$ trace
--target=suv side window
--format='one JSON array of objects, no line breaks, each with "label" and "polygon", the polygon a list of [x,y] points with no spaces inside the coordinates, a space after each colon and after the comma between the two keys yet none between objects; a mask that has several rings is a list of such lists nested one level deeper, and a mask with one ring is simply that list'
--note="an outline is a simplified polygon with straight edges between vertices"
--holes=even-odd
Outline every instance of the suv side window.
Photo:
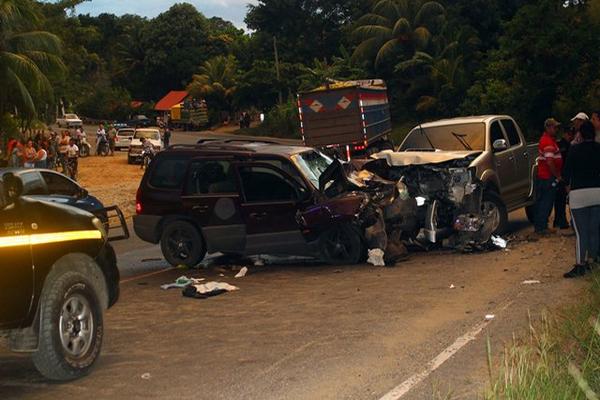
[{"label": "suv side window", "polygon": [[239,171],[246,202],[250,203],[257,202],[286,202],[298,200],[298,193],[297,189],[284,175],[273,169],[261,166],[241,166]]},{"label": "suv side window", "polygon": [[508,137],[509,143],[511,147],[520,145],[521,144],[521,140],[514,122],[512,120],[506,119],[502,121],[502,126],[503,124],[505,130]]},{"label": "suv side window", "polygon": [[491,141],[492,145],[496,140],[502,139],[505,139],[502,129],[500,125],[499,121],[493,121],[490,127],[490,133]]},{"label": "suv side window", "polygon": [[200,161],[191,161],[185,191],[185,195],[221,194],[228,193],[237,193],[238,191],[233,167],[229,161],[211,160],[204,160]]},{"label": "suv side window", "polygon": [[72,182],[66,178],[54,173],[45,172],[41,172],[43,178],[47,186],[49,194],[53,194],[69,196],[76,196],[80,191],[79,187]]},{"label": "suv side window", "polygon": [[153,168],[149,183],[153,187],[161,189],[174,189],[181,188],[185,175],[188,159],[181,157],[179,158],[159,158],[154,160],[151,164],[155,164]]},{"label": "suv side window", "polygon": [[40,175],[37,171],[32,171],[19,174],[19,178],[23,181],[23,195],[47,195],[45,184]]}]

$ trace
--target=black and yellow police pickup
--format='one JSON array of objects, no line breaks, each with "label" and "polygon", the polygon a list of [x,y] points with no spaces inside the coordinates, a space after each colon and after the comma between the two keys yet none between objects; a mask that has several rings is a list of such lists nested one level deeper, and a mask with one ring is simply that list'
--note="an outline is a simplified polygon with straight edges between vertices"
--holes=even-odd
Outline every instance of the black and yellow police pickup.
[{"label": "black and yellow police pickup", "polygon": [[119,294],[119,273],[114,252],[108,241],[105,226],[100,220],[89,213],[73,207],[48,203],[21,196],[22,184],[20,179],[9,173],[4,175],[0,182],[0,336],[7,338],[11,350],[18,352],[32,352],[35,366],[47,378],[55,380],[72,380],[89,372],[99,355],[103,337],[103,312],[117,301]]}]

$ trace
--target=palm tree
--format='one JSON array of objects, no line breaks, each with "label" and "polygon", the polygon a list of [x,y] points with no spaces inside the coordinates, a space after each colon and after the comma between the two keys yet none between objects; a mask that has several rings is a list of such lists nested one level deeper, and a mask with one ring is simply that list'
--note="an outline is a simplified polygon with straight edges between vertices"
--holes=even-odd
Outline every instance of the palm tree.
[{"label": "palm tree", "polygon": [[43,99],[50,102],[52,98],[52,86],[48,78],[49,73],[65,68],[61,58],[61,42],[58,37],[48,32],[35,30],[39,20],[34,3],[30,0],[0,0],[0,81],[3,87],[0,91],[0,115],[16,110],[32,117],[36,114],[36,104],[41,104]]},{"label": "palm tree", "polygon": [[233,96],[236,90],[237,78],[237,61],[233,55],[228,56],[217,56],[205,62],[200,68],[200,74],[194,75],[190,84],[188,85],[187,89],[191,96],[199,98],[204,98],[221,109],[224,108],[231,112]]},{"label": "palm tree", "polygon": [[445,18],[445,9],[439,2],[424,0],[377,0],[374,4],[370,13],[366,14],[357,21],[358,27],[354,29],[354,34],[360,43],[354,51],[354,58],[371,59],[374,55],[375,67],[379,66],[385,60],[395,55],[402,54],[409,59],[416,50],[423,50],[427,49],[434,34]]}]

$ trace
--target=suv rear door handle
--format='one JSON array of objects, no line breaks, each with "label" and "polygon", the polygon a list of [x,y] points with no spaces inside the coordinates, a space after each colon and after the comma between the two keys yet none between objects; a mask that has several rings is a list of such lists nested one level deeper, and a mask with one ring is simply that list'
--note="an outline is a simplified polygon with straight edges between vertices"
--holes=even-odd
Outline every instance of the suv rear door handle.
[{"label": "suv rear door handle", "polygon": [[250,217],[254,218],[259,219],[266,217],[266,212],[253,212],[255,213],[250,213]]}]

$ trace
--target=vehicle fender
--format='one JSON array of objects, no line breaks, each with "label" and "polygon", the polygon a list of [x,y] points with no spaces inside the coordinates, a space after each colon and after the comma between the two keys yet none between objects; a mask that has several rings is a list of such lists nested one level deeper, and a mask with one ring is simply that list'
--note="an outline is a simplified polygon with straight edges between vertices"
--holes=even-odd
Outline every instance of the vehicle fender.
[{"label": "vehicle fender", "polygon": [[91,257],[84,253],[69,253],[58,259],[53,265],[43,281],[44,285],[41,290],[42,295],[38,296],[35,302],[35,306],[30,315],[24,322],[21,329],[12,330],[9,336],[9,345],[12,351],[21,352],[33,352],[37,350],[38,344],[39,331],[41,324],[42,313],[41,312],[43,293],[46,283],[63,273],[69,271],[73,265],[78,265],[78,267],[85,269],[87,277],[94,282],[97,287],[101,288],[99,295],[99,300],[104,309],[109,308],[110,300],[108,295],[109,290],[104,272],[101,266]]},{"label": "vehicle fender", "polygon": [[189,223],[193,225],[197,229],[201,236],[206,243],[206,238],[203,233],[202,226],[195,221],[191,216],[183,215],[169,215],[162,218],[157,226],[157,233],[159,240],[162,235],[164,228],[170,223],[174,221],[184,221]]},{"label": "vehicle fender", "polygon": [[501,195],[500,184],[499,179],[495,171],[490,169],[487,169],[481,174],[480,179],[484,186],[485,190],[491,189]]}]

